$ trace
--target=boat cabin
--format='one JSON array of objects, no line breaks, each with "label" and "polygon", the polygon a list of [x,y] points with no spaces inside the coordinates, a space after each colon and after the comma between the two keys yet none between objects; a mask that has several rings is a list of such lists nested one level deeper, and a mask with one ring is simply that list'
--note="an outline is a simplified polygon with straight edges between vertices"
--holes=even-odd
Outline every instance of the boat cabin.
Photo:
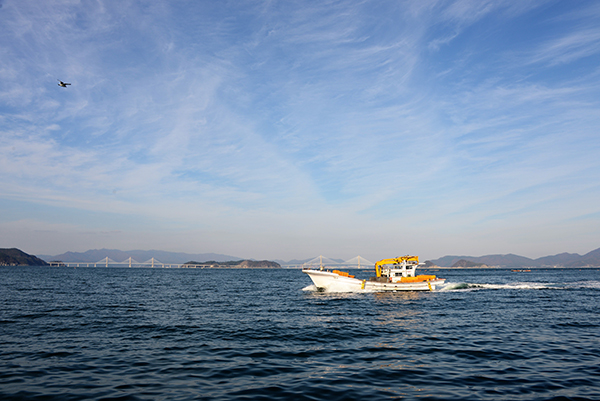
[{"label": "boat cabin", "polygon": [[375,266],[377,277],[373,277],[369,280],[372,281],[397,283],[416,282],[425,281],[435,279],[435,276],[423,275],[416,276],[416,270],[418,266],[425,263],[419,263],[417,256],[406,256],[390,259],[385,259],[377,262]]},{"label": "boat cabin", "polygon": [[419,261],[409,260],[404,260],[399,264],[387,264],[381,266],[381,276],[388,278],[388,282],[401,282],[402,278],[415,277],[416,268],[419,265]]}]

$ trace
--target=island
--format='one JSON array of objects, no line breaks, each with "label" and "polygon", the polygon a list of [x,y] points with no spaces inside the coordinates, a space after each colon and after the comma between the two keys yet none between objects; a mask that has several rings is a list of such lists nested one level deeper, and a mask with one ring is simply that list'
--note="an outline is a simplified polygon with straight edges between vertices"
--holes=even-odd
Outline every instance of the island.
[{"label": "island", "polygon": [[48,266],[48,263],[41,259],[36,257],[37,256],[30,255],[16,248],[0,248],[0,266]]},{"label": "island", "polygon": [[276,262],[265,260],[260,261],[246,260],[240,260],[236,261],[232,261],[222,262],[213,261],[201,262],[191,261],[187,262],[180,267],[187,267],[198,268],[196,267],[205,268],[235,268],[254,269],[277,268],[281,268],[280,264]]}]

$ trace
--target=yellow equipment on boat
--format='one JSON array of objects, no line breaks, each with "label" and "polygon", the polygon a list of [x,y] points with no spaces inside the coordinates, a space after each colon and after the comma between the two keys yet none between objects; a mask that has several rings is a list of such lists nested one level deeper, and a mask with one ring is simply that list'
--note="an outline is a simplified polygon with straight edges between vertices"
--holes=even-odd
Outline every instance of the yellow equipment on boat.
[{"label": "yellow equipment on boat", "polygon": [[418,260],[418,256],[403,256],[401,257],[386,259],[381,260],[375,263],[376,275],[377,277],[381,277],[381,266],[389,264],[400,264],[404,262],[414,262],[418,265],[419,261]]},{"label": "yellow equipment on boat", "polygon": [[345,272],[337,270],[333,270],[332,272],[340,276],[345,277],[353,278],[356,276],[352,275],[351,275],[347,272]]},{"label": "yellow equipment on boat", "polygon": [[435,275],[417,275],[419,276],[411,277],[401,277],[401,282],[421,282],[426,281],[433,280],[437,279]]}]

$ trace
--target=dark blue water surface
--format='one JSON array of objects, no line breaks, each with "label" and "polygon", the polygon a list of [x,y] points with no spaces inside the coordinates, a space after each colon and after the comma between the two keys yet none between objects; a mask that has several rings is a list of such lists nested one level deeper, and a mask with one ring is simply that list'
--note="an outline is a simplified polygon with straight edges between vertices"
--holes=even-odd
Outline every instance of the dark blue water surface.
[{"label": "dark blue water surface", "polygon": [[449,280],[444,291],[409,293],[350,293],[336,294],[307,291],[311,279],[298,270],[160,269],[0,267],[0,399],[11,400],[356,400],[397,398],[435,400],[461,399],[482,400],[600,400],[600,271],[596,269],[558,269],[515,272],[508,270],[441,270],[434,273]]}]

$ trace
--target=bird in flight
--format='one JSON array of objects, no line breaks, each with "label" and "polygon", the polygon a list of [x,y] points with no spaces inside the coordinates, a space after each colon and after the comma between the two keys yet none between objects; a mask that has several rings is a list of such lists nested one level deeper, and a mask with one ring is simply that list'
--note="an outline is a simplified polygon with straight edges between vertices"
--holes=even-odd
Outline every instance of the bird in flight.
[{"label": "bird in flight", "polygon": [[67,85],[71,85],[70,83],[66,83],[62,81],[57,79],[58,82],[59,80],[58,86],[65,87],[66,89]]}]

